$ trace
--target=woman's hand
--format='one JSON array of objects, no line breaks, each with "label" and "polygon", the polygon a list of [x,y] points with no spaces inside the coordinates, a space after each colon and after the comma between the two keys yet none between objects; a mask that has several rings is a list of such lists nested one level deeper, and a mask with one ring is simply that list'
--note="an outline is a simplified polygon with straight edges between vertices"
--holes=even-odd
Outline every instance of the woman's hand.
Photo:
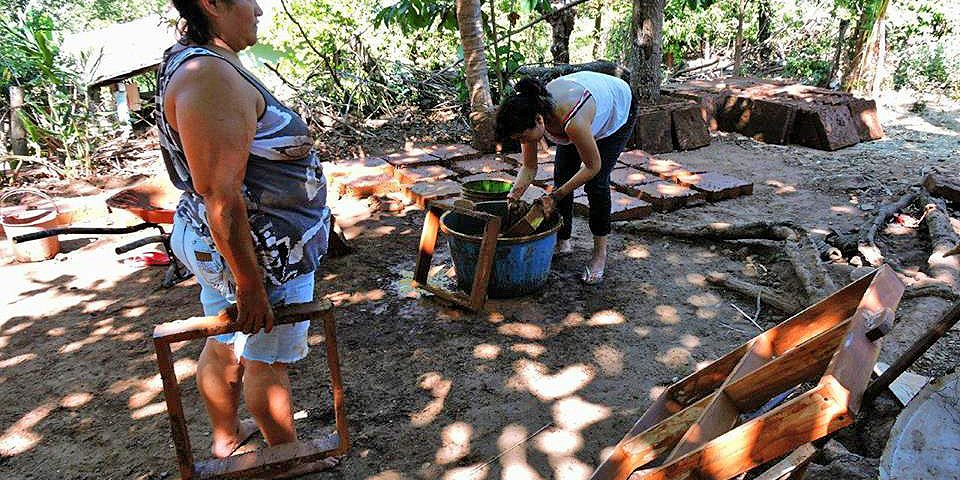
[{"label": "woman's hand", "polygon": [[556,209],[557,199],[551,194],[547,194],[539,199],[543,208],[544,214],[544,218],[548,218],[552,216],[552,215]]},{"label": "woman's hand", "polygon": [[236,322],[242,332],[249,334],[253,334],[258,332],[262,329],[266,333],[270,333],[274,325],[274,314],[265,289],[262,284],[245,289],[238,286],[236,294],[237,306],[237,315]]}]

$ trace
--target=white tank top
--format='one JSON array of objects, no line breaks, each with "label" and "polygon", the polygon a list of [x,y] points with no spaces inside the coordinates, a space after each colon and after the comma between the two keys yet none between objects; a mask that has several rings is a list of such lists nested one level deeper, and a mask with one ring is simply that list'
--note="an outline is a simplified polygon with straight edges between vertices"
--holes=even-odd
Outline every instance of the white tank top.
[{"label": "white tank top", "polygon": [[[596,105],[596,112],[591,127],[593,137],[598,140],[610,136],[626,123],[629,116],[632,99],[632,95],[629,85],[620,78],[600,73],[588,71],[584,71],[563,76],[558,78],[576,83],[584,89],[584,93],[562,122],[563,129],[589,99],[593,98]],[[555,137],[548,132],[544,132],[548,138],[558,144],[568,145],[572,142],[568,139]]]}]

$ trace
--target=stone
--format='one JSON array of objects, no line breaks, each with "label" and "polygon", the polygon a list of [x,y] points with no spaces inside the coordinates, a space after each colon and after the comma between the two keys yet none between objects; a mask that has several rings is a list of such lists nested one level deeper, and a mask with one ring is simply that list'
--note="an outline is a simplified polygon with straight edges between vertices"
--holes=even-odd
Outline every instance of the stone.
[{"label": "stone", "polygon": [[661,212],[666,212],[676,210],[691,204],[703,201],[703,194],[681,185],[671,182],[663,180],[638,186],[637,191],[639,198],[652,204],[654,209]]},{"label": "stone", "polygon": [[430,150],[422,148],[415,148],[408,150],[392,153],[383,157],[387,162],[397,168],[435,164],[442,163],[440,158],[431,154]]},{"label": "stone", "polygon": [[611,172],[610,181],[616,189],[623,192],[632,194],[636,192],[637,186],[657,181],[661,178],[653,174],[630,167],[616,168]]},{"label": "stone", "polygon": [[466,160],[476,158],[481,156],[481,152],[470,145],[462,144],[455,144],[453,145],[442,145],[429,148],[427,150],[429,154],[443,160],[447,160],[451,161],[458,160]]},{"label": "stone", "polygon": [[365,198],[374,195],[385,195],[399,190],[399,185],[389,173],[365,175],[352,178],[347,182],[341,184],[341,189],[340,193],[342,197]]},{"label": "stone", "polygon": [[430,165],[426,166],[422,166],[396,169],[394,178],[403,185],[415,183],[421,181],[435,181],[456,176],[458,173],[439,165]]},{"label": "stone", "polygon": [[859,143],[859,135],[851,117],[849,108],[845,105],[805,104],[800,104],[797,110],[796,118],[791,133],[791,142],[817,149],[832,151]]},{"label": "stone", "polygon": [[611,221],[617,221],[634,220],[644,218],[650,215],[653,210],[653,206],[649,203],[639,198],[612,190],[611,193]]},{"label": "stone", "polygon": [[884,131],[878,117],[876,103],[874,100],[855,98],[851,98],[847,105],[861,142],[881,139],[884,135]]},{"label": "stone", "polygon": [[650,153],[666,153],[673,150],[673,143],[670,113],[659,106],[641,108],[637,114],[637,122],[632,140],[629,144]]},{"label": "stone", "polygon": [[703,147],[710,144],[711,139],[709,130],[701,115],[701,109],[697,104],[693,103],[682,107],[673,109],[671,113],[673,137],[674,147],[679,150],[689,150]]},{"label": "stone", "polygon": [[744,135],[765,143],[780,144],[786,144],[789,140],[790,132],[796,117],[797,108],[786,101],[778,100],[747,99],[743,104],[743,109],[737,125],[737,131]]},{"label": "stone", "polygon": [[753,183],[742,180],[738,178],[714,172],[705,172],[703,173],[694,173],[676,176],[676,181],[682,185],[690,187],[703,193],[706,200],[710,202],[736,198],[742,195],[752,195],[753,191]]},{"label": "stone", "polygon": [[419,182],[405,187],[404,191],[406,199],[416,204],[422,208],[426,208],[429,202],[436,200],[440,200],[460,195],[462,189],[460,184],[452,180],[441,180],[434,182]]},{"label": "stone", "polygon": [[514,167],[506,162],[492,155],[488,155],[476,159],[456,162],[449,165],[451,169],[455,170],[463,174],[469,175],[482,173],[514,171]]}]

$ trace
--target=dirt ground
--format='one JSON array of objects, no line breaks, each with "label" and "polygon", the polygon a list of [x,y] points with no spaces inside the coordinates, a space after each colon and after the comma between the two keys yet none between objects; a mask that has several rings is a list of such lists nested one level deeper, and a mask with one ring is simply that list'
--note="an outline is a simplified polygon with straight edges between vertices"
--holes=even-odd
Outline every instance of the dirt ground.
[{"label": "dirt ground", "polygon": [[[752,314],[753,300],[707,286],[703,277],[713,271],[728,272],[796,293],[791,268],[773,242],[690,242],[652,235],[636,236],[615,226],[605,284],[589,288],[576,281],[591,247],[585,220],[575,220],[575,254],[555,259],[548,286],[538,294],[515,300],[489,302],[487,312],[475,316],[445,307],[409,287],[423,213],[412,207],[401,213],[370,212],[360,204],[336,205],[356,253],[324,262],[318,277],[318,295],[334,300],[353,447],[341,465],[333,471],[306,477],[378,480],[421,479],[579,480],[588,478],[606,448],[616,443],[663,388],[757,334],[757,330],[730,305],[734,303]],[[3,479],[177,479],[173,447],[150,337],[153,324],[200,314],[197,285],[191,280],[170,289],[159,289],[163,268],[139,267],[112,252],[115,246],[143,235],[64,238],[61,256],[43,263],[0,265],[4,288],[0,289],[0,472]],[[732,174],[755,182],[755,195],[652,217],[656,221],[688,224],[790,220],[821,234],[857,229],[874,210],[931,170],[955,175],[960,165],[960,104],[930,99],[921,114],[910,113],[915,97],[893,93],[883,98],[881,116],[888,138],[835,152],[762,144],[736,135],[719,134],[708,148],[664,155],[691,167]],[[316,436],[333,422],[324,356],[319,346],[291,371],[301,437]],[[200,342],[177,345],[175,354],[195,456],[207,457],[208,425],[193,381]],[[896,326],[880,357],[889,363],[948,306],[944,299],[925,297],[902,301]],[[885,251],[909,268],[925,265],[927,241],[910,228],[885,234]],[[955,331],[937,344],[913,369],[932,377],[952,369],[960,356],[960,338]],[[852,266],[829,267],[838,286],[850,282]],[[764,306],[758,317],[767,328],[785,317]],[[313,344],[321,342],[321,330],[313,329]],[[546,426],[533,440],[511,448]]]}]

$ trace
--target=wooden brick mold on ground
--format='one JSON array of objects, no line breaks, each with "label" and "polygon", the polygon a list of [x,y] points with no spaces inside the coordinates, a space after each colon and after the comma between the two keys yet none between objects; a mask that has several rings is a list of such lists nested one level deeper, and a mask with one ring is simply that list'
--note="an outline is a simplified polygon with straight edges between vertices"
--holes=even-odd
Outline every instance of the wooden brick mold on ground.
[{"label": "wooden brick mold on ground", "polygon": [[[862,398],[880,351],[883,330],[890,324],[905,289],[891,268],[883,266],[756,337],[663,391],[592,475],[591,480],[653,480],[705,478],[723,480],[736,477],[852,423],[861,409]],[[798,394],[792,398],[779,398],[783,391]],[[772,409],[760,409],[772,404]]]},{"label": "wooden brick mold on ground", "polygon": [[753,183],[745,181],[735,177],[714,172],[706,172],[702,173],[694,173],[676,176],[676,181],[680,184],[694,189],[703,193],[706,200],[712,202],[736,198],[740,196],[753,194]]}]

